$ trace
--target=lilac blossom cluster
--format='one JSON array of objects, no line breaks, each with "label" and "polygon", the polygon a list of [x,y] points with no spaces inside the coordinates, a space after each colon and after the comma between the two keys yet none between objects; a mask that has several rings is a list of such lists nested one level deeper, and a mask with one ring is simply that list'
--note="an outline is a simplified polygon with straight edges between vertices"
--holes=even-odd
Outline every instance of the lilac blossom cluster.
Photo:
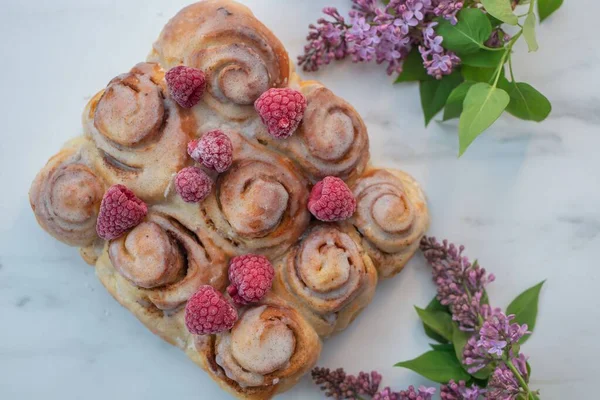
[{"label": "lilac blossom cluster", "polygon": [[434,19],[441,16],[454,24],[457,24],[456,14],[463,6],[463,1],[457,0],[392,0],[386,5],[379,5],[377,0],[352,0],[353,6],[347,22],[334,7],[327,7],[323,11],[329,19],[321,18],[314,24],[309,25],[308,43],[305,47],[305,53],[297,59],[306,71],[317,71],[320,66],[328,64],[333,60],[338,60],[350,56],[354,62],[368,62],[373,60],[379,64],[387,63],[387,74],[401,73],[404,61],[412,49],[418,49],[428,74],[438,79],[451,73],[461,60],[452,52],[446,51],[441,45],[443,38],[436,34],[434,29],[437,24]]},{"label": "lilac blossom cluster", "polygon": [[374,370],[371,373],[361,372],[356,376],[346,374],[342,367],[335,370],[316,367],[311,372],[314,382],[325,392],[325,396],[338,400],[345,399],[351,400],[364,398],[364,396],[371,397],[372,400],[431,400],[436,388],[427,388],[422,386],[417,389],[411,386],[406,390],[398,392],[394,392],[388,386],[379,391],[382,376]]},{"label": "lilac blossom cluster", "polygon": [[441,244],[434,238],[424,237],[421,243],[421,249],[426,259],[433,269],[433,280],[437,287],[437,297],[441,304],[449,307],[454,319],[458,324],[461,330],[471,332],[475,330],[491,313],[489,305],[484,301],[486,285],[496,279],[492,273],[488,275],[485,269],[480,267],[477,262],[471,263],[467,257],[463,256],[464,246],[457,247],[453,244],[449,244],[445,239]]},{"label": "lilac blossom cluster", "polygon": [[466,385],[465,381],[459,381],[458,383],[453,380],[449,380],[448,384],[441,386],[441,391],[440,395],[442,400],[478,400],[486,391],[480,388],[474,384],[469,387]]},{"label": "lilac blossom cluster", "polygon": [[522,325],[515,323],[511,323],[515,316],[507,316],[499,309],[495,309],[489,317],[485,320],[480,329],[478,334],[471,337],[467,343],[463,351],[465,365],[470,366],[469,372],[474,373],[497,360],[501,360],[505,357],[512,359],[518,357],[513,350],[523,336],[528,333],[526,324]]},{"label": "lilac blossom cluster", "polygon": [[421,242],[421,249],[426,259],[433,268],[433,278],[438,290],[438,300],[444,305],[448,305],[453,318],[463,331],[473,332],[463,350],[463,363],[469,367],[469,373],[474,374],[486,367],[493,369],[485,391],[474,385],[468,389],[463,383],[451,382],[441,388],[442,399],[453,400],[476,400],[482,397],[488,399],[515,400],[519,394],[523,394],[529,379],[527,369],[527,358],[519,352],[519,340],[530,333],[526,324],[513,323],[514,315],[505,315],[499,308],[493,309],[483,301],[486,285],[494,280],[494,276],[489,274],[475,262],[471,263],[463,253],[465,247],[452,245],[445,240],[441,243],[432,237],[424,237]]}]

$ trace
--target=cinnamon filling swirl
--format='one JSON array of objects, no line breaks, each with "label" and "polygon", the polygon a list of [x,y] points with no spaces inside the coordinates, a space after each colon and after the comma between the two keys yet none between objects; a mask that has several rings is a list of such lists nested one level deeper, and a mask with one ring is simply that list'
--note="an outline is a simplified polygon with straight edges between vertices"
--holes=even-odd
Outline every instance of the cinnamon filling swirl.
[{"label": "cinnamon filling swirl", "polygon": [[212,256],[195,234],[173,219],[154,213],[149,216],[147,221],[142,223],[125,235],[109,243],[109,257],[116,270],[134,285],[142,290],[144,297],[162,311],[173,309],[184,303],[202,284],[210,284],[218,288],[223,288],[225,279],[225,263],[221,254],[213,252]]}]

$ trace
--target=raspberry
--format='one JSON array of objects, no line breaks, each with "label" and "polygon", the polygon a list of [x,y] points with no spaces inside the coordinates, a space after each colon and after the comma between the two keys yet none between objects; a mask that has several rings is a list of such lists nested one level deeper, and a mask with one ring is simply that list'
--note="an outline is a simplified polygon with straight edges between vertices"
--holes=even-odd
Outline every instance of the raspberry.
[{"label": "raspberry", "polygon": [[96,227],[97,232],[100,237],[106,240],[111,240],[120,236],[128,230],[138,225],[143,219],[147,213],[147,206],[141,199],[137,198],[133,192],[123,185],[118,184],[112,186],[107,190],[102,199]]},{"label": "raspberry", "polygon": [[328,176],[314,186],[311,191],[308,202],[308,209],[316,218],[322,221],[340,221],[349,218],[354,212],[356,208],[356,201],[352,193],[344,181],[337,177],[332,176]]},{"label": "raspberry", "polygon": [[286,138],[291,136],[301,122],[306,106],[306,100],[302,93],[292,89],[286,88],[272,88],[265,92],[255,101],[254,105],[263,122],[267,127],[270,134],[277,138]]},{"label": "raspberry", "polygon": [[228,292],[236,303],[244,305],[246,304],[260,301],[266,294],[270,290],[274,275],[274,270],[271,264],[267,258],[260,255],[249,254],[235,257],[230,260],[229,271],[229,279],[231,283],[227,289]]},{"label": "raspberry", "polygon": [[193,334],[199,335],[214,334],[225,331],[230,330],[236,322],[238,317],[237,312],[224,296],[210,285],[203,285],[198,290],[188,301],[185,308],[185,321],[188,331]]},{"label": "raspberry", "polygon": [[171,96],[181,107],[190,108],[197,104],[203,94],[206,87],[206,78],[204,72],[198,69],[181,65],[170,69],[165,75],[165,79]]},{"label": "raspberry", "polygon": [[232,160],[233,148],[232,143],[228,136],[219,130],[216,130],[205,133],[200,139],[192,140],[188,145],[188,153],[194,160],[208,168],[212,169],[220,173],[225,171],[231,166]]},{"label": "raspberry", "polygon": [[195,167],[186,167],[179,171],[176,176],[175,181],[176,190],[185,202],[192,203],[196,203],[202,201],[210,194],[213,183],[211,179],[202,169]]}]

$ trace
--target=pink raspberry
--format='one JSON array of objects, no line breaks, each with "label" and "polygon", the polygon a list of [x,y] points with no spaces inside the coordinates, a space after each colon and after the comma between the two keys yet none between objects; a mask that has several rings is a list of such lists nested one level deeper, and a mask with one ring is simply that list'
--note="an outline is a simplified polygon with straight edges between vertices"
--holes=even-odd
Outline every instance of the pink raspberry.
[{"label": "pink raspberry", "polygon": [[267,258],[260,255],[249,254],[235,257],[230,260],[229,271],[229,278],[231,285],[226,289],[236,303],[244,305],[246,304],[260,301],[266,294],[270,290],[274,275],[274,271],[273,267]]},{"label": "pink raspberry", "polygon": [[188,301],[185,308],[185,321],[188,331],[193,334],[199,335],[214,334],[225,331],[230,330],[236,322],[238,317],[236,309],[230,304],[224,296],[210,285],[203,285],[198,290]]},{"label": "pink raspberry", "polygon": [[205,199],[211,192],[213,182],[209,176],[201,169],[197,167],[186,167],[178,172],[175,179],[175,185],[177,193],[181,196],[184,201],[190,203],[196,203]]},{"label": "pink raspberry", "polygon": [[292,135],[297,128],[301,121],[306,107],[306,100],[302,93],[292,89],[286,88],[272,88],[265,92],[255,101],[254,105],[263,122],[267,127],[270,134],[277,138],[286,138]]},{"label": "pink raspberry", "polygon": [[308,209],[316,218],[322,221],[339,221],[344,220],[352,216],[356,208],[356,201],[351,191],[342,179],[332,176],[327,176],[313,187],[310,194],[308,202]]},{"label": "pink raspberry", "polygon": [[147,205],[130,190],[124,185],[117,184],[112,186],[107,190],[102,199],[96,227],[97,232],[100,237],[106,240],[111,240],[117,238],[130,229],[138,225],[147,214]]},{"label": "pink raspberry", "polygon": [[206,87],[206,78],[204,72],[198,69],[181,65],[170,69],[165,75],[165,79],[171,96],[181,107],[190,108],[197,104],[203,94]]},{"label": "pink raspberry", "polygon": [[214,170],[220,173],[225,171],[230,167],[232,162],[233,148],[232,143],[228,136],[219,130],[214,130],[204,134],[200,139],[193,140],[188,143],[188,153],[192,159],[202,164],[206,167]]}]

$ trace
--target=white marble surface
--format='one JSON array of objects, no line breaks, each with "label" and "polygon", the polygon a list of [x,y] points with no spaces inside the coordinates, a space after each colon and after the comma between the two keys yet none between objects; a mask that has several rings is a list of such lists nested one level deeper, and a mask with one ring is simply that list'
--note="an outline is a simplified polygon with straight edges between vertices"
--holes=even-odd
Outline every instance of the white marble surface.
[{"label": "white marble surface", "polygon": [[[600,96],[600,52],[597,46],[597,17],[600,5],[592,0],[570,1],[539,30],[540,52],[530,55],[520,46],[515,57],[518,79],[531,83],[549,97],[555,107],[551,117],[541,125],[504,117],[472,146],[463,159],[457,160],[456,125],[433,122],[427,130],[423,127],[416,85],[393,86],[379,66],[333,65],[315,76],[358,108],[369,128],[373,158],[382,166],[405,168],[422,182],[428,194],[433,220],[430,233],[467,244],[469,254],[499,277],[489,290],[493,304],[504,306],[519,292],[544,278],[549,279],[542,295],[537,332],[523,349],[531,358],[533,387],[541,387],[544,399],[592,398],[597,386],[600,316],[599,265],[596,252],[600,244]],[[0,150],[0,334],[0,399],[229,399],[181,353],[151,334],[105,292],[90,269],[79,257],[77,251],[55,241],[38,227],[27,202],[27,190],[36,172],[66,139],[80,133],[80,115],[88,96],[144,58],[165,21],[189,0],[74,1],[14,0],[0,3],[0,48],[4,64],[0,75],[2,128]],[[423,260],[417,256],[400,276],[381,285],[373,303],[350,329],[326,343],[319,365],[345,367],[350,371],[377,369],[384,373],[385,383],[396,388],[425,382],[414,373],[391,367],[396,362],[425,352],[428,342],[419,325],[412,304],[425,305],[435,292]],[[279,37],[294,57],[302,50],[307,24],[318,17],[320,8],[330,3],[347,10],[350,0],[290,1],[245,1]],[[320,398],[320,394],[307,378],[281,399]]]}]

